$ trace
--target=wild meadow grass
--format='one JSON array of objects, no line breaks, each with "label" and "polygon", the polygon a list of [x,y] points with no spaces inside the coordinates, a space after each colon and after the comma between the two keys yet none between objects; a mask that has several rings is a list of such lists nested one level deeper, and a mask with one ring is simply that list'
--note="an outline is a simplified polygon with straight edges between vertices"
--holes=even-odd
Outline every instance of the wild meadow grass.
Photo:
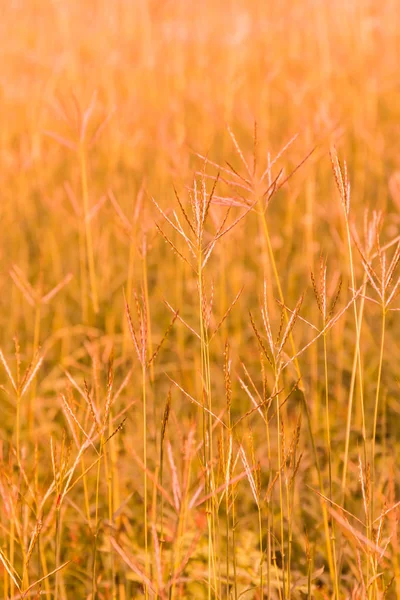
[{"label": "wild meadow grass", "polygon": [[400,599],[399,359],[400,259],[399,70],[400,51],[399,6],[392,0],[245,2],[117,1],[9,1],[1,6],[0,178],[1,183],[0,362],[0,598],[202,600]]}]

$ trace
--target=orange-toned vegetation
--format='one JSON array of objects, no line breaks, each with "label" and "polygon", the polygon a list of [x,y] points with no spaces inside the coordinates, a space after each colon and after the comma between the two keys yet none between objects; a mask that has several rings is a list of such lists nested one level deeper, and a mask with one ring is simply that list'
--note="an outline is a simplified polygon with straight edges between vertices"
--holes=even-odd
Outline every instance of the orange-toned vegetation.
[{"label": "orange-toned vegetation", "polygon": [[0,598],[119,599],[144,598],[171,599],[366,599],[400,598],[399,500],[399,337],[400,83],[400,9],[394,0],[184,2],[143,0],[9,1],[1,5],[0,172],[1,195],[0,392]]}]

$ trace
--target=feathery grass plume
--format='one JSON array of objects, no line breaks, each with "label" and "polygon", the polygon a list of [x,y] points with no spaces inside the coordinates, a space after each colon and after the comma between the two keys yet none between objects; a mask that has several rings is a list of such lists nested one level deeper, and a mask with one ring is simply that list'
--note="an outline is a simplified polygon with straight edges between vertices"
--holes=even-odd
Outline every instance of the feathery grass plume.
[{"label": "feathery grass plume", "polygon": [[43,522],[40,518],[36,524],[35,528],[32,534],[27,553],[25,560],[24,570],[28,568],[30,560],[36,544],[38,540],[41,530],[43,526]]},{"label": "feathery grass plume", "polygon": [[364,469],[362,463],[360,455],[359,457],[359,478],[361,486],[364,510],[366,518],[368,519],[370,494],[368,478],[364,477]]},{"label": "feathery grass plume", "polygon": [[[364,247],[363,248],[355,229],[353,230],[353,234],[369,283],[376,293],[383,311],[388,311],[391,303],[395,300],[399,293],[400,279],[400,275],[395,276],[400,260],[400,242],[397,243],[390,262],[388,264],[387,253],[381,246],[379,235],[379,228],[381,227],[382,217],[374,213],[366,231],[368,236]],[[379,261],[380,273],[372,266],[372,260],[377,257]],[[367,296],[368,300],[377,303],[377,301]],[[372,249],[375,249],[375,255],[372,255]]]},{"label": "feathery grass plume", "polygon": [[298,455],[298,450],[300,442],[301,427],[302,421],[302,414],[300,411],[292,439],[289,451],[289,467],[291,470],[290,484],[291,488],[294,485],[295,479],[299,469],[300,464],[303,454]]},{"label": "feathery grass plume", "polygon": [[[21,460],[20,440],[21,436],[21,402],[30,387],[41,367],[45,356],[40,351],[38,347],[35,354],[25,370],[21,378],[21,368],[20,345],[17,337],[14,337],[16,365],[16,379],[12,374],[10,367],[2,351],[0,349],[0,360],[3,365],[5,371],[14,391],[16,399],[16,417],[14,429],[15,431],[17,460]],[[28,403],[27,413],[28,429],[30,429],[30,406]]]},{"label": "feathery grass plume", "polygon": [[[261,349],[263,352],[265,357],[271,366],[272,367],[274,367],[272,360],[268,353],[264,344],[261,336],[257,328],[252,315],[250,311],[249,313],[250,321],[254,332]],[[270,330],[267,330],[267,334],[268,332]]]},{"label": "feathery grass plume", "polygon": [[[165,342],[178,316],[176,311],[170,325],[155,350],[149,358],[150,347],[149,336],[149,317],[145,292],[142,292],[141,300],[135,291],[134,296],[138,325],[136,330],[133,322],[130,309],[124,292],[125,310],[132,342],[139,362],[141,366],[142,376],[142,399],[143,407],[142,428],[144,441],[143,452],[143,463],[144,467],[143,471],[144,483],[144,528],[145,564],[145,570],[146,576],[149,572],[150,566],[150,559],[148,549],[148,503],[147,494],[148,492],[147,479],[147,402],[148,370],[153,364]],[[146,599],[148,596],[148,591],[146,587],[145,592]]]},{"label": "feathery grass plume", "polygon": [[[97,453],[96,448],[90,437],[86,432],[80,423],[73,410],[66,398],[65,394],[61,394],[61,398],[63,403],[64,413],[69,423],[71,424],[71,420],[76,426],[76,428],[80,430],[83,435],[85,439],[89,441]],[[71,427],[73,436],[76,444],[79,449],[80,444],[76,437],[74,429]]]},{"label": "feathery grass plume", "polygon": [[102,426],[102,430],[104,431],[108,422],[109,417],[112,404],[113,400],[113,395],[114,373],[114,350],[112,349],[110,354],[108,367],[107,394],[106,401],[103,418]]},{"label": "feathery grass plume", "polygon": [[[353,358],[350,383],[348,394],[348,406],[346,424],[345,449],[344,454],[342,476],[342,498],[344,504],[346,493],[346,486],[349,458],[350,440],[352,427],[353,409],[353,405],[356,387],[356,379],[358,379],[359,406],[357,412],[361,414],[361,426],[363,438],[364,452],[364,457],[366,461],[366,427],[364,397],[364,386],[360,344],[361,344],[361,334],[364,316],[364,298],[362,295],[358,310],[356,301],[353,306],[356,333],[356,340]],[[353,255],[352,238],[350,220],[350,185],[346,161],[342,167],[335,148],[331,147],[330,155],[332,168],[343,211],[345,225],[349,268],[351,279],[351,284],[353,292],[356,290],[356,280],[355,267]],[[364,271],[363,280],[363,287],[365,286],[367,277]]]},{"label": "feathery grass plume", "polygon": [[232,403],[232,393],[231,370],[230,347],[228,341],[225,341],[224,356],[224,369],[225,391],[226,401],[228,413],[229,415]]},{"label": "feathery grass plume", "polygon": [[174,504],[176,511],[179,512],[181,502],[182,494],[179,481],[178,474],[173,454],[171,445],[169,441],[167,441],[167,450],[169,463],[170,465],[172,481],[172,488],[173,492]]},{"label": "feathery grass plume", "polygon": [[[269,416],[268,413],[274,398],[275,398],[283,392],[283,387],[270,395],[265,394],[263,398],[258,391],[247,370],[244,365],[242,365],[254,391],[254,394],[240,377],[238,377],[239,383],[250,399],[253,405],[253,407],[236,419],[236,420],[232,426],[232,430],[236,428],[241,422],[256,412],[258,413],[265,424],[268,425],[268,422],[275,417],[276,412]],[[292,394],[298,384],[296,384],[283,401],[280,406],[283,406]]]},{"label": "feathery grass plume", "polygon": [[178,317],[179,311],[175,312],[175,313],[171,322],[164,334],[162,338],[152,355],[148,361],[148,366],[149,366],[153,363],[168,337],[173,327],[175,322]]},{"label": "feathery grass plume", "polygon": [[[169,390],[164,410],[161,426],[160,448],[160,452],[159,463],[160,464],[159,473],[160,486],[163,486],[164,458],[164,444],[169,417],[171,408],[171,402],[172,398],[171,394],[171,390]],[[159,494],[160,500],[160,518],[161,522],[160,527],[160,538],[161,548],[164,541],[164,499],[162,493]]]},{"label": "feathery grass plume", "polygon": [[169,390],[165,407],[162,420],[161,434],[161,438],[160,451],[162,454],[163,444],[165,439],[166,431],[170,413],[171,407],[171,390]]},{"label": "feathery grass plume", "polygon": [[216,559],[216,523],[218,519],[218,515],[211,492],[215,487],[213,449],[213,418],[226,427],[222,420],[215,415],[212,409],[210,358],[210,342],[225,320],[236,302],[240,294],[235,298],[211,335],[210,328],[214,296],[213,284],[211,284],[211,291],[208,295],[205,276],[205,268],[209,266],[209,260],[219,240],[238,225],[250,208],[237,217],[232,223],[228,224],[229,208],[211,236],[211,240],[206,243],[206,228],[209,214],[219,179],[219,175],[214,179],[211,191],[207,192],[206,179],[204,169],[199,181],[195,178],[193,182],[193,187],[188,190],[188,198],[191,209],[191,217],[178,196],[177,200],[183,216],[182,224],[176,212],[173,213],[173,222],[154,199],[154,204],[164,219],[183,240],[188,252],[187,256],[183,255],[170,238],[160,229],[163,236],[176,253],[190,266],[197,279],[199,310],[199,329],[202,389],[202,401],[199,402],[179,386],[184,393],[202,409],[203,445],[203,466],[206,477],[206,490],[209,496],[207,513],[208,517],[209,539],[208,543],[209,587],[217,588]]},{"label": "feathery grass plume", "polygon": [[282,334],[281,341],[280,339],[277,356],[279,358],[283,350],[283,349],[291,334],[295,324],[303,302],[304,297],[303,293],[298,300],[293,311],[285,328]]},{"label": "feathery grass plume", "polygon": [[[235,150],[246,173],[242,174],[232,166],[230,162],[226,161],[227,168],[216,163],[199,153],[195,153],[205,164],[209,164],[213,167],[218,169],[218,176],[213,180],[219,179],[233,190],[235,194],[233,198],[215,197],[215,201],[220,202],[226,205],[252,207],[252,202],[245,198],[244,192],[251,196],[258,195],[263,199],[264,206],[262,210],[265,211],[273,195],[284,185],[290,180],[297,171],[309,158],[315,149],[312,149],[300,163],[285,177],[283,177],[283,169],[279,171],[277,176],[272,180],[271,170],[274,165],[298,138],[298,134],[296,134],[282,147],[273,160],[268,160],[267,164],[262,173],[259,171],[259,164],[257,160],[258,150],[258,144],[257,123],[254,124],[252,167],[246,159],[242,150],[232,129],[228,124],[227,129]],[[268,179],[268,183],[267,188],[264,180]]]},{"label": "feathery grass plume", "polygon": [[[2,351],[0,349],[0,359],[2,363],[8,377],[15,391],[17,391],[17,385],[12,374],[9,366],[6,360]],[[19,377],[16,379],[19,380]],[[17,364],[19,365],[19,361]]]},{"label": "feathery grass plume", "polygon": [[[142,412],[142,430],[144,443],[143,448],[143,458],[144,500],[143,504],[144,524],[145,573],[146,579],[149,573],[150,567],[150,559],[148,549],[148,499],[147,470],[147,361],[148,347],[147,343],[148,339],[148,317],[144,293],[142,292],[141,302],[135,291],[134,295],[138,324],[138,331],[136,332],[133,324],[129,306],[124,293],[125,309],[128,321],[131,337],[142,372],[142,401],[143,405]],[[147,600],[149,590],[146,584],[145,589],[145,597]]]},{"label": "feathery grass plume", "polygon": [[264,303],[261,309],[261,313],[263,321],[265,332],[270,350],[269,354],[264,343],[260,332],[255,324],[253,316],[249,313],[251,324],[259,345],[263,353],[273,370],[277,382],[283,369],[288,365],[290,361],[284,363],[282,359],[284,347],[291,336],[294,327],[299,316],[304,297],[303,293],[297,301],[295,308],[291,311],[284,307],[290,315],[284,328],[282,326],[282,319],[279,327],[277,340],[274,344],[266,291],[266,284],[264,281]]},{"label": "feathery grass plume", "polygon": [[[355,239],[367,279],[378,297],[378,301],[365,295],[366,299],[378,304],[381,310],[381,323],[380,346],[377,381],[376,386],[373,422],[371,436],[371,446],[369,462],[367,467],[371,481],[370,485],[375,491],[376,479],[376,441],[378,422],[379,406],[381,399],[381,388],[385,346],[387,315],[389,311],[399,309],[391,309],[390,306],[397,297],[400,291],[400,275],[397,271],[400,260],[400,241],[396,246],[389,263],[387,256],[388,251],[382,249],[379,230],[382,223],[381,217],[374,214],[367,228],[368,238],[363,249],[356,234]],[[375,518],[375,493],[370,496],[369,508],[368,529],[370,539],[372,539],[372,523]],[[379,274],[372,264],[372,260],[377,257],[379,262]],[[375,248],[375,256],[371,255],[371,247]],[[376,560],[373,568],[377,569]],[[374,238],[374,246],[371,245]]]},{"label": "feathery grass plume", "polygon": [[[67,444],[65,431],[63,431],[60,453],[57,452],[57,447],[53,442],[53,438],[50,438],[51,454],[56,497],[55,507],[56,511],[56,531],[55,554],[54,559],[55,567],[54,571],[56,575],[55,582],[55,598],[59,598],[59,588],[60,584],[59,571],[61,567],[61,553],[62,531],[62,521],[61,510],[64,497],[66,493],[70,478],[68,474],[68,468],[71,452],[72,443]],[[64,488],[65,478],[68,481]],[[73,466],[72,471],[75,470]]]},{"label": "feathery grass plume", "polygon": [[153,197],[153,202],[159,212],[164,219],[171,227],[184,241],[189,252],[189,259],[179,250],[171,239],[166,235],[161,227],[156,224],[157,228],[165,240],[182,260],[190,266],[194,273],[198,275],[201,283],[200,271],[202,271],[207,263],[215,247],[217,242],[236,226],[244,217],[248,211],[244,212],[229,225],[226,224],[229,214],[229,207],[223,219],[208,243],[204,243],[205,228],[211,204],[215,194],[215,190],[219,179],[219,175],[214,179],[213,186],[210,193],[207,193],[205,176],[203,172],[200,182],[200,190],[197,180],[194,178],[193,188],[188,190],[189,203],[192,210],[192,218],[189,217],[175,189],[174,190],[185,222],[189,230],[185,229],[182,225],[176,212],[173,212],[175,223],[168,216]]},{"label": "feathery grass plume", "polygon": [[107,438],[104,443],[105,444],[110,441],[113,437],[122,431],[125,426],[127,419],[127,417],[125,417],[111,433]]},{"label": "feathery grass plume", "polygon": [[259,505],[259,499],[258,490],[257,486],[256,481],[249,463],[244,449],[242,445],[239,448],[240,455],[246,474],[254,500],[257,506]]},{"label": "feathery grass plume", "polygon": [[10,276],[15,284],[20,290],[30,305],[35,307],[35,304],[47,304],[71,281],[73,277],[72,273],[67,274],[61,281],[46,293],[42,292],[41,285],[35,289],[29,282],[22,270],[17,265],[13,265],[9,272]]},{"label": "feathery grass plume", "polygon": [[[339,281],[338,288],[331,303],[331,307],[328,309],[327,274],[327,265],[321,254],[320,261],[319,286],[312,272],[311,277],[314,293],[319,311],[321,315],[323,328],[324,330],[334,314],[332,308],[336,305],[338,296],[341,288],[341,278]],[[326,438],[328,461],[329,499],[333,498],[332,450],[331,439],[330,399],[328,368],[328,355],[327,336],[324,332],[323,339],[324,369],[325,381],[325,412]],[[337,571],[336,546],[335,539],[335,523],[332,517],[331,521],[332,539],[331,538],[334,578],[335,598],[339,599],[339,575]],[[318,418],[320,414],[320,405],[317,399],[316,408],[316,414]]]},{"label": "feathery grass plume", "polygon": [[347,164],[345,160],[342,167],[341,163],[340,163],[336,149],[333,146],[330,150],[330,154],[333,172],[335,177],[336,184],[339,191],[340,196],[346,215],[349,215],[350,209],[350,183],[348,177]]},{"label": "feathery grass plume", "polygon": [[[97,104],[97,91],[94,92],[87,106],[84,110],[74,93],[71,99],[76,112],[77,118],[73,117],[72,110],[60,101],[58,107],[59,113],[63,120],[67,123],[72,134],[72,139],[63,136],[53,131],[48,130],[43,133],[75,153],[79,167],[82,203],[82,217],[85,240],[85,246],[81,247],[82,256],[81,273],[83,284],[86,288],[84,272],[87,262],[93,310],[95,314],[99,312],[98,277],[96,272],[92,225],[90,216],[93,210],[90,205],[89,188],[88,152],[96,143],[101,133],[109,122],[114,111],[112,110],[102,118],[99,125],[89,134],[89,125]],[[85,311],[82,315],[87,318]],[[86,307],[86,299],[84,301]]]},{"label": "feathery grass plume", "polygon": [[97,407],[95,407],[92,396],[90,392],[88,384],[86,380],[84,380],[84,386],[85,398],[87,402],[91,415],[93,423],[99,435],[101,432],[101,423]]},{"label": "feathery grass plume", "polygon": [[139,578],[141,582],[143,582],[144,586],[148,588],[155,595],[155,588],[152,583],[149,577],[147,577],[145,573],[141,567],[136,561],[133,556],[121,547],[115,539],[111,537],[110,540],[112,545],[116,551],[122,559],[127,565]]}]

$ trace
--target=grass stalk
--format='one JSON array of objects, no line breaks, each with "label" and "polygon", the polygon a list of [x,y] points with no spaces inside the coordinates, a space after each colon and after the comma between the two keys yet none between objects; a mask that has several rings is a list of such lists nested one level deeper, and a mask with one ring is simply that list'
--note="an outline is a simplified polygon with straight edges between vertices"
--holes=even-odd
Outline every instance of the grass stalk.
[{"label": "grass stalk", "polygon": [[[354,315],[354,319],[356,330],[356,340],[351,379],[349,391],[346,427],[345,448],[343,463],[342,484],[342,501],[344,504],[347,475],[348,461],[350,442],[352,413],[353,407],[355,386],[356,372],[358,372],[361,415],[362,422],[361,423],[364,447],[364,458],[366,462],[366,432],[364,402],[363,382],[363,378],[360,343],[361,339],[361,328],[363,319],[365,299],[362,296],[361,300],[359,313],[357,313],[357,306],[355,301],[353,305]],[[344,209],[346,229],[347,246],[348,252],[352,289],[356,290],[356,286],[350,228],[348,214],[344,203]],[[365,272],[363,282],[365,285],[367,277]]]},{"label": "grass stalk", "polygon": [[[205,406],[209,412],[203,410],[203,427],[204,465],[206,477],[206,495],[212,494],[214,488],[213,469],[213,438],[212,415],[211,390],[210,358],[209,354],[208,329],[204,313],[206,299],[204,295],[204,284],[203,263],[202,240],[200,235],[198,245],[198,274],[199,308],[200,342],[202,383],[203,389],[203,395]],[[214,550],[215,546],[215,520],[214,501],[211,495],[207,500],[208,550],[208,598],[211,600],[211,594],[212,586],[217,591],[217,581]]]},{"label": "grass stalk", "polygon": [[[148,489],[147,466],[147,391],[147,387],[146,383],[147,375],[145,362],[142,363],[142,401],[143,419],[142,423],[143,427],[142,434],[143,432],[143,462],[144,466],[143,473],[144,495],[143,504],[144,532],[145,569],[145,574],[149,576],[149,564],[150,566],[148,547]],[[147,600],[149,596],[148,586],[145,584],[145,599]]]},{"label": "grass stalk", "polygon": [[[268,226],[265,215],[264,209],[260,201],[262,221],[262,225],[265,235],[268,250],[280,301],[284,305],[284,299],[282,289],[269,233]],[[310,411],[308,405],[305,395],[303,393],[303,405],[305,410],[308,428],[311,441],[314,459],[317,471],[318,480],[320,491],[324,496],[324,488],[315,442],[311,419]],[[329,568],[332,577],[334,580],[334,569],[329,530],[328,514],[325,502],[321,499],[321,504],[326,542]],[[299,381],[301,387],[303,380],[298,360],[296,357],[294,364]],[[292,332],[289,335],[289,340],[294,357],[296,355],[296,350]],[[284,312],[286,323],[289,321],[287,311]]]},{"label": "grass stalk", "polygon": [[93,243],[89,204],[88,179],[87,162],[85,142],[81,142],[79,145],[79,160],[81,179],[82,197],[83,201],[84,215],[83,213],[87,256],[92,303],[94,313],[97,314],[99,310],[98,296],[96,275]]},{"label": "grass stalk", "polygon": [[[98,460],[97,465],[96,483],[95,494],[95,512],[93,530],[93,553],[92,576],[92,596],[93,600],[97,599],[97,578],[96,574],[97,556],[97,549],[99,529],[99,501],[100,499],[99,494],[101,471],[101,460]],[[102,450],[103,438],[101,438],[100,453]]]},{"label": "grass stalk", "polygon": [[[112,425],[112,411],[110,407],[108,427],[108,440],[109,461],[108,458],[108,452],[105,456],[107,477],[108,491],[108,517],[110,524],[113,524],[115,507],[120,505],[119,504],[117,472],[117,454],[115,446],[116,443],[113,435],[114,431]],[[117,572],[116,567],[115,555],[110,548],[111,576],[112,600],[117,600],[117,593],[116,576]]]},{"label": "grass stalk", "polygon": [[[10,564],[13,565],[15,558],[15,523],[12,518],[10,525],[9,546],[10,546],[9,557]],[[15,593],[15,585],[12,577],[9,578],[10,590],[10,597],[13,598]],[[4,569],[5,573],[8,572]],[[8,577],[7,580],[8,582]]]},{"label": "grass stalk", "polygon": [[[34,330],[33,343],[32,356],[32,360],[34,360],[36,356],[39,349],[40,339],[41,319],[42,305],[41,301],[37,301],[35,307]],[[27,426],[29,431],[32,431],[33,427],[33,406],[35,401],[36,391],[36,377],[32,383],[30,392],[28,398],[27,405]]]},{"label": "grass stalk", "polygon": [[280,544],[281,560],[282,582],[283,599],[287,598],[286,577],[285,545],[284,524],[284,518],[283,509],[284,505],[283,492],[283,477],[282,473],[283,467],[282,462],[283,444],[283,440],[281,428],[282,423],[281,418],[280,398],[278,393],[276,395],[276,408],[277,430],[277,443],[278,465],[279,500],[280,512],[279,518],[280,522]]},{"label": "grass stalk", "polygon": [[88,322],[88,300],[87,267],[86,245],[85,234],[85,225],[82,221],[82,219],[79,219],[78,229],[79,231],[79,261],[80,283],[80,298],[81,316],[83,324]]},{"label": "grass stalk", "polygon": [[55,567],[57,570],[55,576],[55,592],[54,594],[55,600],[59,600],[60,582],[60,573],[59,569],[61,562],[60,563],[61,549],[61,531],[62,527],[61,514],[61,507],[59,504],[56,508],[56,529],[55,552]]},{"label": "grass stalk", "polygon": [[231,510],[232,517],[231,521],[232,539],[232,555],[233,571],[234,583],[233,587],[234,591],[234,600],[238,600],[238,587],[237,564],[237,556],[236,533],[236,528],[237,524],[236,520],[235,491],[235,485],[232,485],[232,489],[231,493],[232,495]]},{"label": "grass stalk", "polygon": [[21,435],[21,393],[18,385],[16,392],[16,449],[17,459],[20,464],[21,461],[20,441]]},{"label": "grass stalk", "polygon": [[[330,416],[329,395],[328,363],[327,350],[327,337],[325,333],[323,336],[324,360],[325,392],[325,407],[326,427],[328,462],[329,490],[329,497],[330,501],[333,501],[333,487],[332,464],[331,432]],[[337,567],[336,545],[335,532],[335,523],[333,517],[331,517],[331,529],[332,533],[331,537],[332,551],[333,573],[334,596],[335,600],[340,600],[339,591],[339,583]]]},{"label": "grass stalk", "polygon": [[264,569],[263,565],[264,561],[263,536],[262,512],[260,503],[258,506],[258,519],[259,539],[260,561],[260,576],[259,574],[260,581],[259,586],[260,584],[260,598],[264,598]]},{"label": "grass stalk", "polygon": [[371,525],[374,519],[374,497],[375,493],[376,465],[376,438],[379,409],[383,363],[384,357],[385,336],[386,326],[386,307],[382,305],[381,326],[381,334],[377,381],[375,398],[373,423],[371,457],[371,490],[372,490],[370,503],[371,509]]}]

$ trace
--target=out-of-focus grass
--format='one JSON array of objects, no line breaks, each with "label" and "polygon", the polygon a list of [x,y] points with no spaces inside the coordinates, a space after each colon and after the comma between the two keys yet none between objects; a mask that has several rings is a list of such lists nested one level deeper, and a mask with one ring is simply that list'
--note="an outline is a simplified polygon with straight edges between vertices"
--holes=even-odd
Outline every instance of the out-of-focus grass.
[{"label": "out-of-focus grass", "polygon": [[270,2],[99,2],[6,2],[1,8],[0,178],[1,200],[0,345],[1,349],[0,588],[3,598],[35,597],[120,599],[137,598],[400,598],[398,530],[398,388],[397,247],[400,201],[398,151],[400,104],[398,67],[400,56],[399,9],[395,1]]}]

